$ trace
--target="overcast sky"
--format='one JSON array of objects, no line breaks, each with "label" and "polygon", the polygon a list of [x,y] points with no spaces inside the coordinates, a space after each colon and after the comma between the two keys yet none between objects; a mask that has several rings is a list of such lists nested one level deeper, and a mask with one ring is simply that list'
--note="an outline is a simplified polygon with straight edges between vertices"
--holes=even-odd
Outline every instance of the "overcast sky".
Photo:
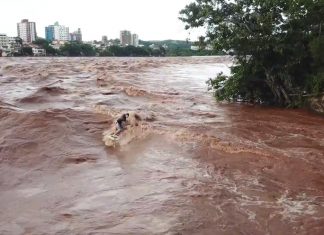
[{"label": "overcast sky", "polygon": [[28,19],[36,23],[37,33],[39,37],[45,37],[45,26],[52,24],[56,21],[63,25],[68,26],[71,32],[80,27],[82,31],[84,40],[100,40],[102,35],[107,35],[109,39],[114,38],[118,38],[120,30],[126,29],[138,34],[140,39],[147,40],[177,39],[184,40],[188,38],[194,41],[204,30],[198,30],[190,31],[184,30],[184,23],[179,20],[179,11],[194,0],[1,0],[0,27],[0,33],[4,33],[10,36],[17,36],[17,23],[24,19]]}]

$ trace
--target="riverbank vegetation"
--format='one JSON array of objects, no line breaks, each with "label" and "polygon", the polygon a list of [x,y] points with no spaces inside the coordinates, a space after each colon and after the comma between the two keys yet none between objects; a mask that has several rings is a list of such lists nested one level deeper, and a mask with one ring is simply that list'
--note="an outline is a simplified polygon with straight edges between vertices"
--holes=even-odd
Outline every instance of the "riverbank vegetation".
[{"label": "riverbank vegetation", "polygon": [[214,46],[215,50],[233,54],[236,62],[232,68],[230,77],[220,73],[216,78],[208,80],[208,85],[214,92],[217,99],[232,101],[240,100],[294,107],[303,105],[307,97],[321,95],[324,90],[324,2],[320,0],[274,0],[270,1],[258,0],[238,0],[234,1],[224,0],[198,0],[186,6],[180,13],[180,19],[186,23],[186,28],[203,27],[207,28],[206,40]]}]

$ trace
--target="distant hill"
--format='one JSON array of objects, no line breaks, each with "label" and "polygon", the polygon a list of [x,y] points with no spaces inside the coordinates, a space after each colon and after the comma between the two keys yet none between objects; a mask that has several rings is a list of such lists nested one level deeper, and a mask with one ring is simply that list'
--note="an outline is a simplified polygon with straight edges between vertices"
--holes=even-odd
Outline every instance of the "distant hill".
[{"label": "distant hill", "polygon": [[224,54],[221,52],[217,52],[213,50],[191,50],[191,46],[194,45],[194,42],[181,40],[174,40],[168,39],[170,40],[160,40],[162,41],[157,40],[153,40],[147,41],[141,40],[140,39],[139,44],[144,45],[144,47],[148,47],[153,44],[154,44],[154,48],[158,48],[162,45],[165,49],[165,56],[200,56],[217,55]]},{"label": "distant hill", "polygon": [[169,49],[190,49],[191,45],[193,45],[193,43],[189,41],[175,40],[171,40],[172,39],[168,40],[163,40],[159,41],[157,40],[146,41],[140,40],[139,43],[145,46],[148,46],[154,44],[160,46],[166,45]]}]

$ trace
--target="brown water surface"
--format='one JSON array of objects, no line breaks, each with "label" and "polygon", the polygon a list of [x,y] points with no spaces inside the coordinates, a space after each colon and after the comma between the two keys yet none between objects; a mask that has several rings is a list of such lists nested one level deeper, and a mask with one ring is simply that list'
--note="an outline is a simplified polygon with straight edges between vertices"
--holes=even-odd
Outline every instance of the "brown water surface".
[{"label": "brown water surface", "polygon": [[[217,104],[206,88],[205,81],[219,72],[229,73],[230,57],[198,57],[191,58],[0,58],[0,234],[319,234],[324,234],[324,118],[301,110],[291,110],[236,104]],[[107,147],[102,140],[104,132],[110,129],[116,117],[125,111],[134,112],[143,119],[138,126],[129,126],[116,149]]]}]

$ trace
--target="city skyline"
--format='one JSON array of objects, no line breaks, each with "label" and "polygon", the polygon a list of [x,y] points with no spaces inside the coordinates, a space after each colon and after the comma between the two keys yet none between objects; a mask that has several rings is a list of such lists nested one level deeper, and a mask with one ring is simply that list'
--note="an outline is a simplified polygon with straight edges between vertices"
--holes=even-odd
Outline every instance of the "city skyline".
[{"label": "city skyline", "polygon": [[[66,26],[72,29],[82,28],[83,41],[100,40],[103,35],[107,35],[109,39],[119,38],[120,31],[126,29],[140,35],[142,40],[158,40],[171,39],[184,40],[188,38],[196,41],[198,36],[203,34],[204,30],[196,30],[186,31],[182,22],[178,19],[180,10],[184,8],[186,4],[189,4],[193,0],[177,0],[176,2],[171,0],[155,0],[154,4],[148,0],[140,0],[136,1],[126,0],[114,1],[94,0],[90,2],[82,0],[80,1],[68,1],[58,0],[54,3],[46,0],[44,1],[30,0],[28,1],[18,0],[5,1],[2,5],[7,9],[15,9],[15,11],[6,11],[0,15],[1,22],[7,22],[0,27],[0,33],[4,33],[10,36],[17,36],[17,30],[16,25],[24,18],[36,23],[36,30],[39,37],[45,38],[45,27],[57,21]],[[42,3],[42,12],[38,9]]]}]

